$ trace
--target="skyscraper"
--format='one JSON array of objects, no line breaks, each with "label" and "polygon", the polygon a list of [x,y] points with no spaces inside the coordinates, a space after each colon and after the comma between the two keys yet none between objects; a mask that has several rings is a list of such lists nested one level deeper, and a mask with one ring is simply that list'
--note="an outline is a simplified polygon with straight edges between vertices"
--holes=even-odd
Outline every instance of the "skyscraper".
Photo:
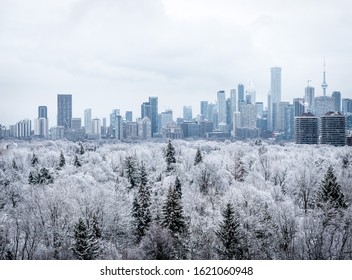
[{"label": "skyscraper", "polygon": [[275,130],[279,120],[277,118],[278,103],[282,102],[281,101],[281,67],[272,67],[271,70],[271,107],[271,112],[269,112],[269,119],[268,126],[269,130]]},{"label": "skyscraper", "polygon": [[158,133],[158,97],[149,97],[150,110],[151,118],[151,136],[153,137],[154,134]]},{"label": "skyscraper", "polygon": [[71,128],[72,110],[72,95],[70,94],[58,94],[58,99],[57,106],[58,104],[57,119],[57,124],[58,126],[62,126],[66,129],[67,129]]},{"label": "skyscraper", "polygon": [[47,106],[39,106],[38,109],[38,118],[43,118],[47,119]]},{"label": "skyscraper", "polygon": [[218,123],[226,123],[226,104],[225,91],[222,90],[217,92],[217,103],[218,119]]},{"label": "skyscraper", "polygon": [[126,111],[125,116],[126,121],[128,122],[132,122],[133,120],[133,112],[131,111]]},{"label": "skyscraper", "polygon": [[334,100],[334,111],[337,112],[341,112],[341,93],[339,91],[335,91],[332,93],[332,97]]},{"label": "skyscraper", "polygon": [[192,107],[190,106],[184,106],[183,109],[183,119],[186,121],[192,121]]},{"label": "skyscraper", "polygon": [[92,133],[92,109],[89,108],[84,111],[84,126],[87,134],[90,133]]},{"label": "skyscraper", "polygon": [[314,104],[315,92],[315,88],[308,85],[305,89],[304,104],[305,102],[306,111],[309,112],[314,112]]},{"label": "skyscraper", "polygon": [[343,114],[352,113],[352,99],[348,98],[344,98],[343,100],[342,98],[342,110]]},{"label": "skyscraper", "polygon": [[34,135],[37,136],[41,137],[48,138],[49,134],[49,125],[47,115],[47,107],[45,106],[39,106],[38,109],[38,118],[34,120]]},{"label": "skyscraper", "polygon": [[244,85],[242,84],[238,84],[238,109],[237,111],[241,112],[241,107],[244,103],[245,104],[244,87]]},{"label": "skyscraper", "polygon": [[208,119],[208,101],[201,101],[200,104],[200,110],[201,114],[204,119]]}]

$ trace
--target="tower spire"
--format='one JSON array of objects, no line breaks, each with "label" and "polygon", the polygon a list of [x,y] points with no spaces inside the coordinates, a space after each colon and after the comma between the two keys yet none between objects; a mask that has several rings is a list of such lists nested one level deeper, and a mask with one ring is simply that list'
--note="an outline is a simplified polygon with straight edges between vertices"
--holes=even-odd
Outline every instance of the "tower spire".
[{"label": "tower spire", "polygon": [[324,59],[323,72],[323,84],[322,82],[321,86],[323,90],[323,96],[326,96],[326,90],[328,86],[327,82],[326,84],[326,79],[325,64],[325,57],[324,55]]}]

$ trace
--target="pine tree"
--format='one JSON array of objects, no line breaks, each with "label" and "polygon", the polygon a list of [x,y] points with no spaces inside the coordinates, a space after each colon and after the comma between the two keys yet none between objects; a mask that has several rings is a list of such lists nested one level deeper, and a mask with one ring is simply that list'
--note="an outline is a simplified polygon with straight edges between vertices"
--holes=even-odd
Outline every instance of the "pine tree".
[{"label": "pine tree", "polygon": [[77,167],[81,167],[81,163],[80,162],[77,155],[75,155],[74,160],[74,166]]},{"label": "pine tree", "polygon": [[74,254],[77,259],[84,260],[91,260],[90,248],[89,235],[87,227],[82,218],[80,218],[78,222],[76,224],[74,230],[74,243],[72,249]]},{"label": "pine tree", "polygon": [[198,146],[195,158],[194,163],[195,166],[202,162],[203,160],[202,154],[200,149]]},{"label": "pine tree", "polygon": [[46,184],[53,183],[53,178],[49,172],[49,170],[47,168],[43,167],[40,170],[39,174],[38,175],[38,184]]},{"label": "pine tree", "polygon": [[38,162],[38,158],[33,152],[33,155],[31,161],[31,166],[33,167],[37,166]]},{"label": "pine tree", "polygon": [[94,229],[89,229],[82,218],[79,218],[79,220],[76,224],[74,230],[74,243],[72,247],[73,253],[77,259],[84,260],[92,260],[96,259],[99,253],[99,247],[98,238]]},{"label": "pine tree", "polygon": [[135,188],[138,184],[139,175],[138,177],[137,161],[135,157],[133,156],[127,156],[125,159],[124,164],[126,175],[127,178],[130,184],[130,189],[131,189]]},{"label": "pine tree", "polygon": [[173,170],[174,170],[174,164],[176,163],[175,154],[175,149],[172,144],[171,141],[171,139],[170,138],[164,154],[167,165],[167,170],[165,171],[169,172]]},{"label": "pine tree", "polygon": [[140,168],[140,184],[144,186],[147,186],[148,180],[148,174],[147,174],[145,165],[142,161]]},{"label": "pine tree", "polygon": [[330,166],[327,171],[322,182],[321,187],[319,193],[319,200],[318,204],[319,206],[326,205],[330,208],[341,209],[347,208],[346,200],[345,199],[344,195],[341,190],[341,186],[337,183],[337,179],[334,173],[332,166]]},{"label": "pine tree", "polygon": [[61,168],[65,166],[66,164],[65,158],[62,151],[61,151],[60,155],[59,164],[59,168]]},{"label": "pine tree", "polygon": [[179,197],[180,200],[182,197],[182,186],[180,181],[178,177],[179,176],[176,176],[175,183],[175,190]]},{"label": "pine tree", "polygon": [[136,242],[139,243],[142,238],[148,230],[150,223],[152,219],[150,209],[150,192],[149,187],[147,183],[147,176],[144,165],[142,163],[141,170],[141,178],[139,186],[138,192],[134,199],[132,209],[133,224],[132,224],[136,239]]},{"label": "pine tree", "polygon": [[30,171],[28,181],[29,184],[33,185],[38,184],[38,177],[34,172]]},{"label": "pine tree", "polygon": [[219,231],[215,232],[220,241],[219,253],[222,258],[227,260],[236,259],[242,259],[242,250],[240,245],[241,237],[240,224],[239,219],[235,217],[235,213],[232,204],[228,203],[225,208],[222,212],[223,220],[219,226]]},{"label": "pine tree", "polygon": [[79,151],[80,155],[83,155],[85,152],[83,145],[80,141],[79,143],[80,149]]},{"label": "pine tree", "polygon": [[183,214],[183,210],[181,202],[180,195],[175,189],[170,187],[167,196],[167,198],[163,206],[162,211],[163,216],[162,223],[163,227],[168,229],[176,236],[184,234],[187,230],[185,220]]}]

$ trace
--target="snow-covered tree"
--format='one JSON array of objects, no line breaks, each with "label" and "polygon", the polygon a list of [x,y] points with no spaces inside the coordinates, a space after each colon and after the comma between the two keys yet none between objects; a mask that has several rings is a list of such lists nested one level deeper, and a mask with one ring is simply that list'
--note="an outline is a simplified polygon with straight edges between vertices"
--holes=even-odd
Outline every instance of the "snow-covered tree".
[{"label": "snow-covered tree", "polygon": [[61,150],[60,154],[59,163],[59,168],[63,168],[66,164],[65,158],[63,153]]},{"label": "snow-covered tree", "polygon": [[331,207],[337,209],[342,209],[347,208],[346,200],[345,199],[344,195],[341,190],[341,186],[338,184],[336,176],[334,175],[334,171],[331,165],[329,167],[326,173],[322,182],[318,197],[318,205],[322,205],[323,204],[328,205],[329,209]]},{"label": "snow-covered tree", "polygon": [[139,181],[138,167],[137,160],[135,156],[127,156],[124,161],[124,166],[126,177],[128,180],[130,185],[129,188],[132,189],[133,189],[138,185]]},{"label": "snow-covered tree", "polygon": [[77,168],[82,166],[80,160],[79,160],[77,155],[75,155],[74,158],[74,166],[77,167]]},{"label": "snow-covered tree", "polygon": [[165,150],[164,155],[167,166],[167,167],[166,171],[169,172],[173,170],[174,170],[175,166],[174,166],[176,162],[175,153],[175,149],[173,145],[172,144],[171,139],[169,139],[167,146]]},{"label": "snow-covered tree", "polygon": [[37,166],[37,165],[39,161],[37,156],[35,156],[37,155],[33,153],[31,160],[31,164],[33,168],[34,167]]},{"label": "snow-covered tree", "polygon": [[203,160],[202,154],[200,149],[198,146],[194,162],[194,165],[196,165],[202,162]]},{"label": "snow-covered tree", "polygon": [[231,203],[227,203],[225,208],[222,212],[223,221],[220,224],[217,233],[220,243],[218,250],[222,259],[232,260],[230,259],[242,259],[243,254],[243,250],[241,244],[241,240],[242,236],[239,219],[237,216]]}]

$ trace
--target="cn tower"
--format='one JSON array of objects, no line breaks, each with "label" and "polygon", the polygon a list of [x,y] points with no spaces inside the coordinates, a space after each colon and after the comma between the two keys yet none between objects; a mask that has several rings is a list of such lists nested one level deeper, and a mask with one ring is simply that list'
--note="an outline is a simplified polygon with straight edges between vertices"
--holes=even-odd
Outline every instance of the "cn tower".
[{"label": "cn tower", "polygon": [[326,96],[326,90],[328,86],[327,82],[326,84],[326,80],[325,65],[325,56],[324,58],[324,62],[323,77],[323,81],[321,85],[321,86],[323,90],[323,96]]}]

